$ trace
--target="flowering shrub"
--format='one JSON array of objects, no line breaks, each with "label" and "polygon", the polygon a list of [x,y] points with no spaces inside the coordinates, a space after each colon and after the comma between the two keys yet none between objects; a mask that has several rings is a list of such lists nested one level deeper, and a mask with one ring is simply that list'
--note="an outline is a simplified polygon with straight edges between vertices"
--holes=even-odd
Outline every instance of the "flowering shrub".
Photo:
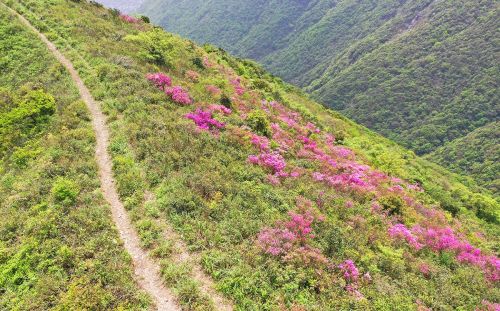
[{"label": "flowering shrub", "polygon": [[500,304],[498,303],[493,303],[487,300],[483,300],[481,304],[482,304],[481,308],[477,308],[476,311],[499,311],[500,309]]},{"label": "flowering shrub", "polygon": [[421,249],[423,246],[418,241],[417,237],[413,235],[413,234],[405,225],[401,224],[396,224],[389,228],[389,235],[393,238],[399,239],[398,238],[406,240],[406,242],[410,244],[411,246],[417,250]]},{"label": "flowering shrub", "polygon": [[288,229],[272,228],[265,228],[259,233],[258,238],[258,243],[265,253],[275,256],[285,255],[287,253],[292,249],[293,245],[297,238],[296,238],[295,234]]},{"label": "flowering shrub", "polygon": [[193,121],[197,126],[200,130],[208,131],[213,130],[218,130],[224,128],[225,124],[217,120],[212,118],[212,112],[208,111],[204,111],[198,108],[195,112],[186,114],[185,117]]},{"label": "flowering shrub", "polygon": [[213,98],[214,97],[219,96],[222,92],[219,88],[213,85],[207,85],[206,88],[207,92],[209,92]]},{"label": "flowering shrub", "polygon": [[187,92],[180,86],[176,86],[172,87],[166,88],[165,93],[175,102],[184,105],[188,105],[192,103],[192,100]]},{"label": "flowering shrub", "polygon": [[315,218],[308,210],[304,213],[299,213],[289,212],[290,220],[284,224],[286,228],[292,232],[297,239],[303,243],[306,243],[308,239],[314,238],[313,230],[311,226]]},{"label": "flowering shrub", "polygon": [[213,66],[213,65],[209,59],[209,58],[205,56],[203,59],[203,66],[206,68],[212,68]]},{"label": "flowering shrub", "polygon": [[344,158],[348,158],[352,156],[353,155],[353,151],[347,148],[343,147],[334,147],[333,149],[337,156]]},{"label": "flowering shrub", "polygon": [[254,134],[252,134],[251,139],[251,143],[260,150],[263,151],[270,151],[270,142],[268,138],[267,137]]},{"label": "flowering shrub", "polygon": [[188,70],[186,73],[186,78],[187,78],[193,82],[198,82],[198,81],[200,78],[200,74],[197,72],[192,70]]},{"label": "flowering shrub", "polygon": [[251,155],[248,157],[248,161],[253,164],[259,165],[267,168],[271,169],[273,174],[281,174],[286,166],[286,163],[283,157],[278,153],[273,153],[263,153],[259,155]]},{"label": "flowering shrub", "polygon": [[232,110],[222,105],[213,104],[208,107],[208,109],[209,111],[214,112],[218,112],[223,114],[228,115],[232,113]]},{"label": "flowering shrub", "polygon": [[482,254],[481,250],[472,246],[471,244],[458,238],[451,227],[440,228],[436,227],[424,228],[417,225],[411,230],[401,224],[393,225],[389,230],[389,235],[394,238],[404,239],[417,250],[426,247],[436,252],[446,251],[455,253],[457,261],[470,264],[479,267],[484,271],[486,278],[493,282],[500,281],[500,259],[495,256],[489,256]]},{"label": "flowering shrub", "polygon": [[[338,266],[342,274],[344,279],[347,283],[345,289],[352,295],[359,300],[364,298],[363,294],[358,290],[359,286],[360,277],[360,273],[353,260],[348,259],[339,265]],[[371,280],[371,275],[367,274],[363,279],[367,280]]]},{"label": "flowering shrub", "polygon": [[236,94],[240,96],[244,94],[245,90],[241,84],[241,80],[238,76],[238,78],[230,80],[231,85],[232,84],[235,89]]},{"label": "flowering shrub", "polygon": [[264,252],[276,256],[285,256],[284,259],[288,259],[302,257],[303,259],[307,258],[316,262],[322,262],[327,263],[328,261],[321,253],[318,249],[311,247],[309,244],[314,237],[312,226],[315,221],[323,221],[322,215],[317,216],[312,209],[312,203],[306,199],[299,198],[298,203],[298,212],[288,212],[289,220],[278,223],[276,228],[265,228],[258,234],[257,242]]},{"label": "flowering shrub", "polygon": [[424,263],[423,263],[419,265],[419,270],[425,277],[429,277],[431,272],[430,267],[428,264]]},{"label": "flowering shrub", "polygon": [[151,73],[146,76],[147,79],[157,87],[165,92],[166,88],[166,87],[170,87],[172,84],[172,79],[168,76],[164,74],[159,72],[160,73]]},{"label": "flowering shrub", "polygon": [[357,282],[359,277],[359,271],[352,260],[346,260],[337,267],[342,271],[344,279],[348,282],[351,283]]},{"label": "flowering shrub", "polygon": [[121,14],[120,17],[121,20],[125,22],[130,23],[136,24],[140,22],[140,19],[135,18],[131,16],[125,14]]}]

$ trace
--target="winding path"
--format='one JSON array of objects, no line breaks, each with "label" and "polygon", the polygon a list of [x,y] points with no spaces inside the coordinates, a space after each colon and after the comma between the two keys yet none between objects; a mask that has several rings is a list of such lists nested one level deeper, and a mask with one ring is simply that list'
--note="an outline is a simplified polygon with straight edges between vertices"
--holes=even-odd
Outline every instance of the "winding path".
[{"label": "winding path", "polygon": [[50,51],[57,59],[69,72],[79,91],[81,98],[85,103],[91,114],[93,127],[96,137],[96,152],[95,156],[98,164],[101,186],[105,198],[111,207],[112,217],[115,223],[126,250],[131,255],[138,284],[143,289],[153,298],[158,310],[165,311],[175,311],[180,310],[172,294],[163,284],[160,277],[160,268],[147,254],[140,246],[140,240],[132,225],[127,213],[122,203],[119,198],[115,185],[112,170],[112,163],[107,150],[109,142],[109,131],[106,124],[106,117],[102,112],[99,105],[93,98],[71,62],[41,33],[24,17],[0,1],[0,4],[16,15],[23,24],[37,34],[40,39],[45,43]]}]

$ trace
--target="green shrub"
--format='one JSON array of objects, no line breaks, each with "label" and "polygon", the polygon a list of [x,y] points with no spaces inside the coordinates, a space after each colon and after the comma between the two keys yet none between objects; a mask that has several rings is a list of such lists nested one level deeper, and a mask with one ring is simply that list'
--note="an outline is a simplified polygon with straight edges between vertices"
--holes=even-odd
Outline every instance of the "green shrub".
[{"label": "green shrub", "polygon": [[61,177],[54,182],[51,192],[56,202],[61,203],[65,205],[71,205],[75,203],[80,190],[77,184],[72,180]]},{"label": "green shrub", "polygon": [[383,209],[389,213],[389,215],[402,215],[405,204],[402,198],[398,196],[394,195],[390,195],[392,196],[387,196],[383,197],[378,200]]},{"label": "green shrub", "polygon": [[269,120],[265,112],[261,110],[253,110],[248,116],[246,120],[247,125],[253,130],[257,133],[263,136],[270,137],[271,137],[270,121]]}]

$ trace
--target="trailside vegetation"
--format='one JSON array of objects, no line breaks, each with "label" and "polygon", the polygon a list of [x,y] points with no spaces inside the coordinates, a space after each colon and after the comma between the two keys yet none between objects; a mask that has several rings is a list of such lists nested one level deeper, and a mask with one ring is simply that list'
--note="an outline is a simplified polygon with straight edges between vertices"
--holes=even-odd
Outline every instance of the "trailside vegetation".
[{"label": "trailside vegetation", "polygon": [[113,226],[108,207],[102,198],[94,155],[94,136],[85,106],[79,99],[78,93],[66,71],[46,49],[45,45],[36,36],[19,23],[17,18],[0,6],[0,220],[0,310],[146,310],[150,305],[150,301],[138,288],[133,279],[131,261],[121,246],[117,233]]}]

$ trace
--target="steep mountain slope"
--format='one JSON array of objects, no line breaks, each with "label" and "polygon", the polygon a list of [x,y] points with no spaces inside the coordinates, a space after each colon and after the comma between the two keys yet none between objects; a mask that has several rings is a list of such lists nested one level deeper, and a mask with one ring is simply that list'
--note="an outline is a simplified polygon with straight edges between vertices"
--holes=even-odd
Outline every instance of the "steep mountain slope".
[{"label": "steep mountain slope", "polygon": [[[500,96],[498,87],[500,74],[498,42],[499,16],[498,3],[492,0],[440,1],[427,0],[407,1],[356,1],[352,0],[282,1],[265,0],[252,2],[238,0],[226,1],[219,0],[197,1],[147,0],[139,11],[151,15],[153,20],[170,30],[187,36],[199,42],[212,42],[240,55],[258,60],[274,73],[304,88],[318,100],[376,131],[414,150],[419,154],[428,154],[443,145],[492,122],[498,121]],[[443,163],[452,167],[454,163]]]},{"label": "steep mountain slope", "polygon": [[0,310],[49,310],[56,306],[68,310],[125,308],[135,310],[145,309],[151,304],[134,283],[131,263],[118,242],[118,234],[113,227],[109,211],[100,192],[96,165],[93,159],[95,139],[84,104],[78,100],[78,93],[68,74],[49,53],[43,44],[0,4],[0,220]]},{"label": "steep mountain slope", "polygon": [[500,143],[500,124],[497,122],[477,129],[464,137],[453,141],[436,150],[428,156],[432,160],[438,163],[451,163],[450,168],[457,173],[465,172],[471,175],[477,176],[481,180],[491,189],[495,190],[496,193],[500,192]]},{"label": "steep mountain slope", "polygon": [[[251,62],[236,59],[221,50],[208,46],[202,48],[191,42],[134,19],[83,1],[49,0],[17,0],[8,2],[48,36],[71,59],[93,95],[107,114],[115,176],[119,193],[140,235],[142,244],[160,261],[164,282],[173,289],[184,309],[201,310],[216,309],[213,297],[191,278],[194,266],[199,264],[215,283],[218,292],[232,300],[236,309],[276,310],[283,309],[329,310],[346,309],[417,309],[419,305],[436,309],[487,308],[499,302],[498,223],[499,205],[471,183],[425,160],[310,100],[299,91],[267,73]],[[163,229],[170,226],[184,240],[192,254],[189,262],[177,262],[178,250]]]}]

